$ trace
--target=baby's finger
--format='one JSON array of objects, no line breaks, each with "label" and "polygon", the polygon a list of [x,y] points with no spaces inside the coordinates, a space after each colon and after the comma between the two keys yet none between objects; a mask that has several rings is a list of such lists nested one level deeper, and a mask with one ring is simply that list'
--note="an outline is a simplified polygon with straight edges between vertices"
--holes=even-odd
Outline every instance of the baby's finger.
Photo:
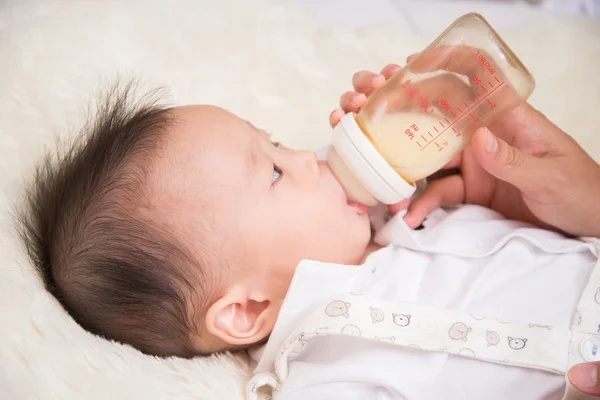
[{"label": "baby's finger", "polygon": [[366,99],[366,95],[362,93],[357,93],[352,91],[348,91],[342,95],[340,101],[340,105],[343,111],[347,113],[352,112],[357,112],[360,107],[365,103]]},{"label": "baby's finger", "polygon": [[400,66],[396,64],[389,64],[381,70],[381,75],[382,75],[386,78],[384,79],[388,79],[390,78],[401,70]]},{"label": "baby's finger", "polygon": [[441,206],[446,205],[459,204],[463,202],[465,198],[465,188],[463,179],[461,175],[452,175],[445,178],[434,181],[430,183],[421,196],[413,200],[407,214],[404,216],[404,220],[411,229],[418,227],[430,213]]},{"label": "baby's finger", "polygon": [[378,74],[368,71],[359,71],[353,75],[352,81],[355,92],[362,93],[368,95],[375,89],[382,85],[386,79],[383,75]]},{"label": "baby's finger", "polygon": [[339,109],[338,109],[331,112],[329,119],[331,127],[334,127],[339,123],[341,119],[345,114],[343,110]]}]

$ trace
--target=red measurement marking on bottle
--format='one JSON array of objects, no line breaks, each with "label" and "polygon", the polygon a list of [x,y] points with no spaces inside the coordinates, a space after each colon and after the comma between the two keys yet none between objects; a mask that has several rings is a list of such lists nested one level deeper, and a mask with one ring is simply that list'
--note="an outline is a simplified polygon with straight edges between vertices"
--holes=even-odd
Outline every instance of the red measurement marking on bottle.
[{"label": "red measurement marking on bottle", "polygon": [[440,146],[436,141],[435,143],[438,148],[440,148]]},{"label": "red measurement marking on bottle", "polygon": [[481,97],[481,96],[478,91],[474,92],[476,93],[477,97]]},{"label": "red measurement marking on bottle", "polygon": [[473,54],[475,57],[479,62],[490,74],[494,75],[496,71],[495,70],[491,64],[483,54],[481,54],[479,50],[475,50],[477,51]]},{"label": "red measurement marking on bottle", "polygon": [[479,76],[473,76],[473,82],[476,84],[480,84],[481,82],[480,78],[477,77]]},{"label": "red measurement marking on bottle", "polygon": [[456,114],[452,111],[450,109],[450,112],[453,116],[454,117],[456,118]]},{"label": "red measurement marking on bottle", "polygon": [[453,127],[452,128],[452,129],[456,134],[457,130]]},{"label": "red measurement marking on bottle", "polygon": [[494,87],[492,83],[490,82],[492,81],[488,81],[488,83],[492,89]]},{"label": "red measurement marking on bottle", "polygon": [[497,82],[501,82],[500,81],[498,77],[494,77]]},{"label": "red measurement marking on bottle", "polygon": [[486,93],[488,93],[488,92],[483,85],[482,87],[481,85],[482,90]]},{"label": "red measurement marking on bottle", "polygon": [[440,121],[439,120],[440,125],[444,128],[445,127],[443,123]]},{"label": "red measurement marking on bottle", "polygon": [[428,135],[429,133],[430,137],[432,137],[434,136],[430,133],[432,132],[428,132]]},{"label": "red measurement marking on bottle", "polygon": [[419,129],[417,125],[416,124],[412,124],[409,128],[405,130],[405,134],[409,137],[410,140],[413,140],[415,136],[415,132],[419,131]]},{"label": "red measurement marking on bottle", "polygon": [[457,109],[458,109],[461,114],[462,112],[462,111],[460,107],[457,107]]},{"label": "red measurement marking on bottle", "polygon": [[449,118],[445,118],[445,120],[448,124],[449,123],[451,122],[447,119]]},{"label": "red measurement marking on bottle", "polygon": [[425,113],[430,114],[435,110],[429,107],[429,103],[425,97],[420,94],[420,88],[413,86],[410,80],[408,80],[401,85],[419,106],[423,109]]},{"label": "red measurement marking on bottle", "polygon": [[476,103],[476,100],[473,98],[471,98],[472,103]]},{"label": "red measurement marking on bottle", "polygon": [[438,134],[433,139],[433,140],[424,145],[420,150],[421,151],[425,149],[433,141],[439,146],[435,140],[443,134],[444,134],[446,130],[450,129],[452,127],[468,114],[475,122],[479,121],[469,112],[490,96],[499,88],[504,86],[504,81],[503,81],[481,99],[471,107],[467,106],[467,110],[460,117],[456,119],[446,128],[440,133],[436,126],[434,128]]},{"label": "red measurement marking on bottle", "polygon": [[416,143],[418,144],[420,148],[422,147],[421,144],[417,141]]},{"label": "red measurement marking on bottle", "polygon": [[440,102],[440,106],[446,110],[447,111],[451,110],[450,109],[450,106],[445,99]]},{"label": "red measurement marking on bottle", "polygon": [[426,143],[427,143],[427,139],[422,135],[421,136]]}]

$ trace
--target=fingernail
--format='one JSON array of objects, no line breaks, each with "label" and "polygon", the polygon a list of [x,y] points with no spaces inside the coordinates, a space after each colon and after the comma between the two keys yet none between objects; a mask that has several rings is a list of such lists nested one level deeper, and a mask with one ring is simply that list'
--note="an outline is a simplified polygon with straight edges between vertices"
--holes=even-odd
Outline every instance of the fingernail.
[{"label": "fingernail", "polygon": [[598,383],[598,376],[600,372],[597,364],[580,364],[573,366],[569,373],[569,379],[573,385],[581,389],[588,389],[597,387]]},{"label": "fingernail", "polygon": [[383,84],[381,83],[385,82],[385,77],[382,75],[380,74],[372,78],[372,83],[375,87],[375,85]]},{"label": "fingernail", "polygon": [[359,101],[366,99],[366,95],[362,93],[358,93],[353,96],[352,99],[353,102],[361,100]]},{"label": "fingernail", "polygon": [[485,143],[485,147],[487,152],[492,154],[497,152],[499,145],[497,138],[493,135],[489,129],[486,129]]}]

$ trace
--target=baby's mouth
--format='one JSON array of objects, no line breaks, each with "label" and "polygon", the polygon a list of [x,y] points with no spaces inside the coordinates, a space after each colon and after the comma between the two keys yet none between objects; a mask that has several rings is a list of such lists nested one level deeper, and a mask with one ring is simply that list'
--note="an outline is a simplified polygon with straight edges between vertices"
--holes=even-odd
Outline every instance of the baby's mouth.
[{"label": "baby's mouth", "polygon": [[368,211],[369,207],[363,204],[351,201],[348,201],[348,205],[354,208],[358,211],[359,214],[366,214]]}]

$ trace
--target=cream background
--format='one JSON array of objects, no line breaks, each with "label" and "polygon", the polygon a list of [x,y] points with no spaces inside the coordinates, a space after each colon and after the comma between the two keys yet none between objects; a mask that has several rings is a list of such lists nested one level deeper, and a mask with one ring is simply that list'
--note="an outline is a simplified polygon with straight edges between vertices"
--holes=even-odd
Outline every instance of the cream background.
[{"label": "cream background", "polygon": [[137,77],[149,87],[165,85],[171,104],[210,103],[226,107],[267,130],[292,147],[318,148],[329,141],[328,113],[337,106],[340,94],[349,89],[352,73],[361,69],[378,69],[390,62],[402,63],[406,56],[421,49],[456,17],[470,10],[482,11],[534,74],[538,85],[530,101],[579,140],[581,144],[600,160],[600,143],[597,138],[600,104],[600,78],[596,75],[600,60],[600,24],[599,19],[545,14],[522,5],[442,2],[435,7],[428,3],[397,0],[309,1],[294,0],[144,1],[81,0],[33,1],[0,0],[0,319],[0,399],[240,399],[247,372],[243,358],[227,355],[191,360],[160,360],[146,357],[127,347],[101,340],[82,331],[45,291],[31,270],[13,233],[8,210],[18,199],[34,163],[45,148],[52,148],[55,135],[65,137],[75,132],[84,119],[89,100],[117,75]]}]

